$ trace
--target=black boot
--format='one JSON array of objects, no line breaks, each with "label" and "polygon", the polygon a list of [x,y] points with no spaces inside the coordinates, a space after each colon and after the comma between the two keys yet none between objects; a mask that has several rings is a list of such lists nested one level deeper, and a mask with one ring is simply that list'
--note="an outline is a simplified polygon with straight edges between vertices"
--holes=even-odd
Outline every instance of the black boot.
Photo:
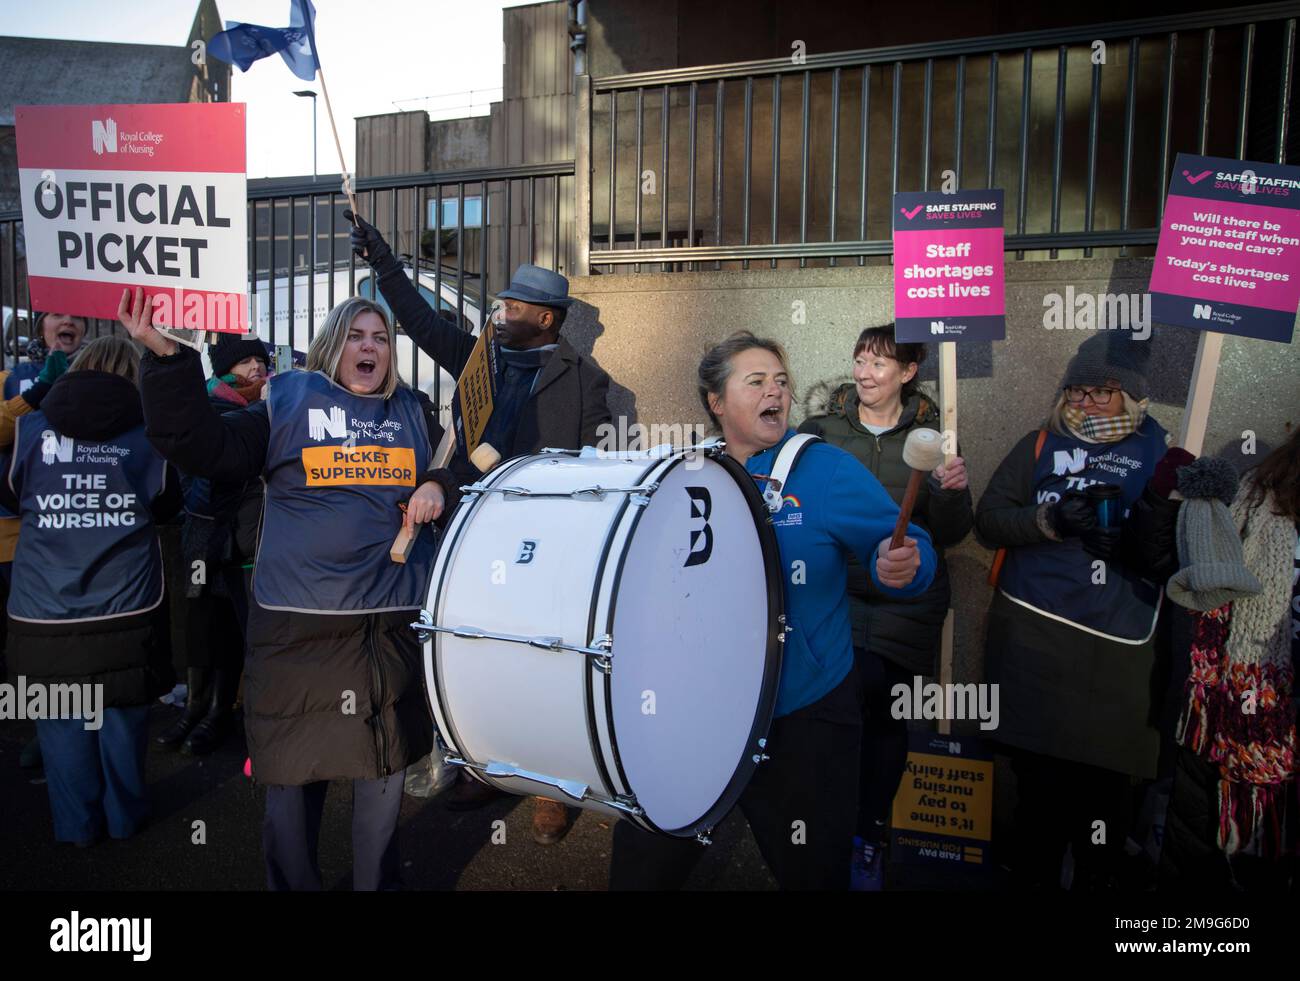
[{"label": "black boot", "polygon": [[239,678],[238,673],[217,667],[213,672],[213,682],[211,688],[211,696],[207,712],[185,739],[181,747],[181,753],[193,756],[209,755],[222,741],[230,728],[233,712],[233,703]]},{"label": "black boot", "polygon": [[211,669],[190,667],[186,670],[187,693],[185,707],[175,722],[156,737],[156,742],[162,746],[175,747],[182,743],[208,711],[212,696]]}]

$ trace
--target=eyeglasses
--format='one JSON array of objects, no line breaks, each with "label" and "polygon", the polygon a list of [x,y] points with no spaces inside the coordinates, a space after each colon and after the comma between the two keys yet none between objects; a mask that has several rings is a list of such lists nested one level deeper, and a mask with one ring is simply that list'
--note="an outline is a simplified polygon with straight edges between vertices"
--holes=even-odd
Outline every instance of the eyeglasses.
[{"label": "eyeglasses", "polygon": [[1082,404],[1086,398],[1091,397],[1094,404],[1100,406],[1104,406],[1108,404],[1116,390],[1102,387],[1090,389],[1078,386],[1067,386],[1064,390],[1065,397],[1068,402],[1074,404]]}]

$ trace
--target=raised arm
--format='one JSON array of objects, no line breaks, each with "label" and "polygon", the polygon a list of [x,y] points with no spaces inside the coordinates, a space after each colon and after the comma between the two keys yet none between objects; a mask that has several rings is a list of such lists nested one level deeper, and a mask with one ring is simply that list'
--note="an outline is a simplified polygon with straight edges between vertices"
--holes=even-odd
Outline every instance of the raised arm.
[{"label": "raised arm", "polygon": [[351,240],[353,250],[375,271],[380,291],[392,310],[395,318],[415,344],[454,379],[459,377],[473,349],[477,338],[443,318],[424,299],[376,228],[363,219],[354,218],[349,210],[344,216],[355,221]]},{"label": "raised arm", "polygon": [[219,414],[208,402],[199,354],[165,337],[152,326],[152,308],[137,287],[134,297],[125,289],[119,305],[119,319],[132,337],[149,351],[142,360],[140,386],[147,436],[160,454],[188,474],[219,480],[243,480],[259,475],[264,468],[269,438],[269,419],[264,401],[234,412]]}]

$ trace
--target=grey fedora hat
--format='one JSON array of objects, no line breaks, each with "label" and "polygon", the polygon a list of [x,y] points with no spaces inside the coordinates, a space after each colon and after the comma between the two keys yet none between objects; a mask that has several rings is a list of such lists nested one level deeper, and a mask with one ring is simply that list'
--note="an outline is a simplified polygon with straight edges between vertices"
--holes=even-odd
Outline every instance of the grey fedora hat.
[{"label": "grey fedora hat", "polygon": [[514,299],[524,302],[545,306],[565,308],[571,305],[572,301],[568,294],[569,284],[567,278],[553,271],[529,264],[521,264],[516,270],[507,289],[498,293],[498,297],[504,299]]}]

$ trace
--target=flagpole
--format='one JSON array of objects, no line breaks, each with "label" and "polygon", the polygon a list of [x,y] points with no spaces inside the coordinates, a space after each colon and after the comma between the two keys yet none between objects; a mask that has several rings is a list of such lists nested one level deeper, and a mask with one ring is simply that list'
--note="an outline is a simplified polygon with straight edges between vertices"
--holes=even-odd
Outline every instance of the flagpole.
[{"label": "flagpole", "polygon": [[348,197],[352,212],[355,216],[359,216],[359,208],[352,188],[350,175],[345,162],[338,133],[322,68],[318,61],[317,74],[325,100],[331,127],[341,167],[344,177],[344,189]]}]

